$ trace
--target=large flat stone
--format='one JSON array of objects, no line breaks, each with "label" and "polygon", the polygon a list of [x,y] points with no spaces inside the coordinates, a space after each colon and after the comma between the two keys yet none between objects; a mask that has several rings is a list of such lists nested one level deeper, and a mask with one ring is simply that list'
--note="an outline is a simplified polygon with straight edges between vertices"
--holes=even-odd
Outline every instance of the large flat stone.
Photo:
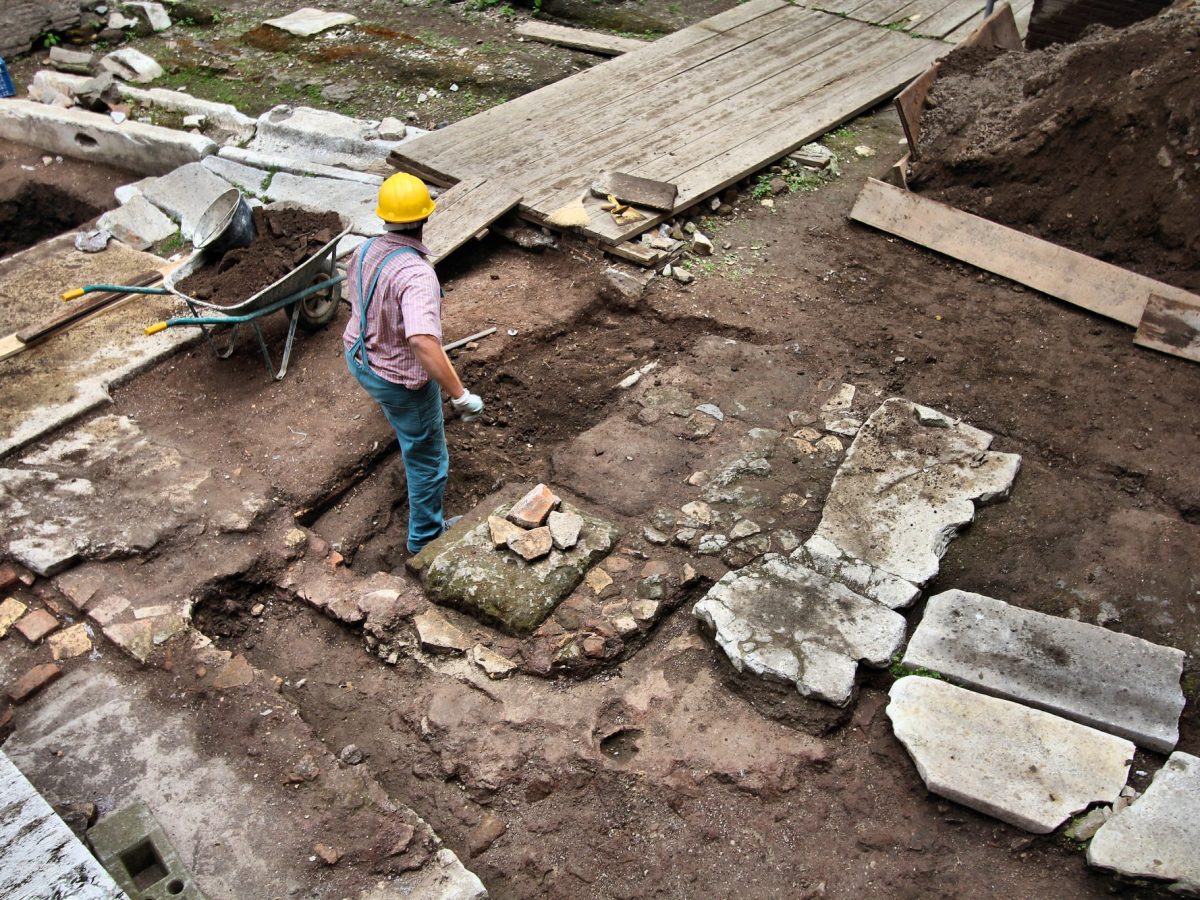
[{"label": "large flat stone", "polygon": [[973,520],[976,503],[986,503],[1006,495],[1019,469],[1020,456],[988,451],[993,436],[931,409],[900,398],[889,399],[878,408],[859,432],[836,475],[814,539],[824,546],[833,545],[846,556],[921,587],[937,573],[942,555],[959,528]]},{"label": "large flat stone", "polygon": [[983,595],[953,590],[932,597],[904,655],[904,664],[935,670],[956,682],[997,696],[1020,701],[1129,739],[1142,746],[1170,753],[1178,739],[1178,724],[1185,700],[1180,684],[1185,656],[1184,652],[1093,625],[1022,609]]},{"label": "large flat stone", "polygon": [[259,116],[256,135],[247,148],[258,153],[277,154],[326,166],[337,166],[389,176],[395,169],[387,162],[388,154],[402,142],[379,140],[378,135],[378,122],[349,117],[327,110],[280,105]]},{"label": "large flat stone", "polygon": [[0,104],[0,139],[26,144],[51,153],[100,162],[106,165],[148,175],[159,175],[214,153],[217,145],[207,137],[129,120],[117,125],[110,117],[76,108],[58,108],[30,101],[10,98]]},{"label": "large flat stone", "polygon": [[105,213],[99,220],[99,227],[106,229],[118,240],[137,250],[146,250],[155,243],[165,239],[179,231],[179,227],[158,208],[139,193],[132,196],[126,204]]},{"label": "large flat stone", "polygon": [[325,11],[318,9],[305,7],[282,17],[265,20],[264,24],[280,29],[297,36],[308,37],[332,28],[356,23],[359,18],[349,13]]},{"label": "large flat stone", "polygon": [[187,240],[191,240],[200,218],[212,202],[231,187],[230,183],[212,172],[200,162],[182,166],[166,175],[141,181],[136,186],[140,194],[153,205],[180,223],[182,235]]},{"label": "large flat stone", "polygon": [[902,644],[906,621],[898,614],[796,562],[771,554],[750,566],[725,575],[693,609],[693,614],[715,630],[716,640],[736,669],[795,684],[802,695],[841,706],[851,700],[859,660],[878,666],[885,665]]},{"label": "large flat stone", "polygon": [[1110,818],[1099,830],[1089,845],[1087,856],[1089,864],[1136,877],[1148,877],[1171,880],[1171,891],[1200,896],[1200,757],[1176,751],[1156,775],[1147,791],[1129,807]]},{"label": "large flat stone", "polygon": [[[410,560],[409,566],[422,577],[427,595],[437,602],[455,606],[519,634],[535,629],[549,614],[582,580],[586,572],[610,552],[620,534],[614,525],[576,509],[563,501],[562,510],[580,515],[584,524],[578,543],[567,552],[552,548],[547,555],[534,562],[527,562],[509,550],[495,548],[486,518],[465,532],[456,529],[433,542]],[[504,518],[512,506],[508,503],[494,511],[493,516]]]},{"label": "large flat stone", "polygon": [[350,219],[353,233],[369,236],[383,233],[382,221],[375,213],[378,200],[378,188],[373,185],[338,179],[318,177],[308,177],[279,172],[274,175],[265,193],[266,198],[274,202],[285,202],[316,211],[335,211]]},{"label": "large flat stone", "polygon": [[892,685],[887,712],[896,735],[908,751],[929,791],[1034,833],[1050,833],[1068,818],[1094,802],[1114,803],[1125,783],[1136,748],[1131,742],[1020,704],[981,694],[930,678],[912,676],[899,679]]}]

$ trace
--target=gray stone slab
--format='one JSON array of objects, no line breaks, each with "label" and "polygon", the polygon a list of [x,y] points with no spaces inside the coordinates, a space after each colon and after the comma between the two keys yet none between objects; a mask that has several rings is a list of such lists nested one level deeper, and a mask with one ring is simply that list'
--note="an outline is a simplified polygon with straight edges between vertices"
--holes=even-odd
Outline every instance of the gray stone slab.
[{"label": "gray stone slab", "polygon": [[144,83],[152,81],[165,74],[164,69],[150,56],[132,47],[125,47],[105,55],[99,62],[99,68],[125,81],[136,83]]},{"label": "gray stone slab", "polygon": [[1200,896],[1200,757],[1176,751],[1156,775],[1146,792],[1131,805],[1108,820],[1098,831],[1088,847],[1087,860],[1091,865],[1136,877],[1148,877],[1169,880],[1173,892]]},{"label": "gray stone slab", "polygon": [[932,597],[904,655],[904,664],[935,670],[956,682],[991,694],[1026,703],[1126,738],[1146,748],[1169,753],[1178,741],[1178,724],[1185,700],[1180,684],[1185,656],[1184,652],[1089,624],[1026,610],[983,595],[953,590]]},{"label": "gray stone slab", "polygon": [[920,594],[920,588],[914,584],[845,554],[836,546],[819,536],[815,536],[803,546],[793,551],[792,557],[815,571],[841,584],[892,609],[900,609],[910,606]]},{"label": "gray stone slab", "polygon": [[186,240],[191,240],[200,217],[214,200],[231,187],[230,183],[216,175],[203,165],[198,162],[183,166],[163,176],[142,181],[136,185],[140,192],[149,202],[180,223],[181,232]]},{"label": "gray stone slab", "polygon": [[1092,803],[1115,803],[1125,782],[1136,749],[1131,742],[1020,704],[978,693],[930,678],[912,676],[899,679],[891,688],[887,711],[897,737],[908,751],[929,791],[1033,833],[1049,833]]},{"label": "gray stone slab", "polygon": [[[612,550],[620,533],[612,524],[575,508],[564,501],[562,511],[579,515],[584,523],[577,543],[570,550],[551,549],[547,555],[533,562],[527,562],[507,548],[497,549],[493,543],[487,517],[465,532],[458,527],[430,544],[409,561],[409,566],[421,576],[428,596],[438,602],[458,607],[484,619],[498,623],[514,633],[525,633],[537,627],[579,584],[589,570]],[[513,504],[509,503],[489,512],[503,519]]]},{"label": "gray stone slab", "polygon": [[370,236],[383,233],[382,221],[375,213],[378,200],[378,190],[376,186],[338,179],[301,176],[280,172],[275,174],[266,192],[266,199],[275,202],[285,202],[316,211],[335,211],[350,219],[352,232],[359,235]]},{"label": "gray stone slab", "polygon": [[124,205],[106,213],[101,217],[98,224],[100,228],[108,230],[114,238],[138,250],[145,250],[157,242],[165,239],[178,231],[178,226],[139,192],[131,197]]},{"label": "gray stone slab", "polygon": [[280,29],[297,36],[308,37],[333,28],[356,23],[359,18],[349,13],[325,11],[306,7],[282,17],[266,20],[264,24]]},{"label": "gray stone slab", "polygon": [[897,397],[885,401],[860,430],[835,478],[814,538],[839,548],[842,554],[921,587],[937,573],[942,555],[959,528],[973,520],[976,503],[985,503],[1006,496],[1020,466],[1020,456],[988,451],[993,436],[931,409]]},{"label": "gray stone slab", "polygon": [[692,610],[694,615],[715,630],[716,640],[736,669],[795,684],[802,695],[840,706],[850,702],[859,660],[882,667],[900,647],[905,634],[905,620],[898,614],[793,560],[769,554],[750,566],[725,575]]},{"label": "gray stone slab", "polygon": [[128,120],[118,125],[110,117],[76,108],[59,108],[24,100],[9,98],[0,105],[0,139],[21,143],[56,154],[100,162],[106,165],[148,175],[159,175],[191,162],[195,162],[216,151],[216,144],[208,137]]},{"label": "gray stone slab", "polygon": [[260,197],[265,196],[265,186],[271,181],[271,173],[266,170],[241,163],[219,156],[214,155],[204,159],[201,164],[215,175],[241,190],[244,194]]},{"label": "gray stone slab", "polygon": [[276,154],[325,166],[337,166],[384,175],[391,175],[395,169],[387,161],[388,154],[403,142],[379,140],[378,122],[350,117],[326,110],[282,105],[273,108],[260,116],[255,137],[247,149],[257,153]]},{"label": "gray stone slab", "polygon": [[105,870],[5,754],[0,750],[0,860],[0,896],[12,898],[68,897],[76,900],[117,900],[126,896]]}]

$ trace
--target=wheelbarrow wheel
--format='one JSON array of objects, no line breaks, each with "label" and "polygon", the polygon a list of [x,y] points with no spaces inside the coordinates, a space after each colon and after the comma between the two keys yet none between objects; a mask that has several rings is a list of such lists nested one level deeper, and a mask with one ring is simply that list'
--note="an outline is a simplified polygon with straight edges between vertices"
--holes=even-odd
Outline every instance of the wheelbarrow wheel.
[{"label": "wheelbarrow wheel", "polygon": [[[320,330],[335,318],[339,300],[340,290],[336,287],[332,290],[317,293],[304,298],[300,301],[299,318],[299,325],[307,332],[314,332]],[[322,274],[318,280],[325,280],[328,276]]]}]

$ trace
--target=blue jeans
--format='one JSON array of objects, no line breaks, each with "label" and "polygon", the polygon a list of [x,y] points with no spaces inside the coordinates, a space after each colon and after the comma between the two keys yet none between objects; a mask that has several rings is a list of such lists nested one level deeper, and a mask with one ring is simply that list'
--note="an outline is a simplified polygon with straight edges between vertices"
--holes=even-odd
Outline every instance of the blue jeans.
[{"label": "blue jeans", "polygon": [[365,366],[348,351],[346,357],[348,369],[368,394],[378,403],[397,436],[406,475],[409,510],[407,550],[414,554],[444,532],[443,499],[449,471],[449,456],[445,439],[440,388],[432,379],[422,388],[413,390],[386,380]]}]

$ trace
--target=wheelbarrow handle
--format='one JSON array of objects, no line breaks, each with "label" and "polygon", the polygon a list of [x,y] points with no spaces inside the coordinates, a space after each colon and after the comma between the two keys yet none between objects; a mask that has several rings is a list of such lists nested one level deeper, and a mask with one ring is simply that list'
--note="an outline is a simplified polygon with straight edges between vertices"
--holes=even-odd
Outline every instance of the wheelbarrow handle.
[{"label": "wheelbarrow handle", "polygon": [[129,293],[159,295],[165,295],[170,292],[165,288],[99,284],[88,285],[65,292],[61,295],[63,301],[69,301],[93,292]]}]

